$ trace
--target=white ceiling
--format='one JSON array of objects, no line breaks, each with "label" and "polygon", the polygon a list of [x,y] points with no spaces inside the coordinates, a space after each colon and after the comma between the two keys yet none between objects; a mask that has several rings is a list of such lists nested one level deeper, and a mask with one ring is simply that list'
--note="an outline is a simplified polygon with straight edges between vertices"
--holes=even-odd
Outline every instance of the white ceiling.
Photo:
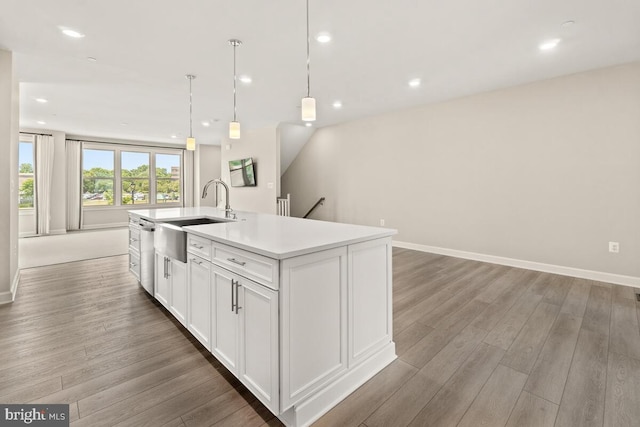
[{"label": "white ceiling", "polygon": [[[170,136],[177,133],[182,140],[188,134],[189,112],[187,73],[198,75],[193,84],[194,135],[200,143],[218,143],[232,117],[233,53],[227,39],[240,38],[244,43],[237,51],[238,74],[249,74],[254,82],[238,86],[238,118],[244,130],[286,123],[299,124],[299,102],[306,92],[305,0],[54,0],[0,0],[0,47],[13,51],[20,88],[20,127],[62,130],[70,134],[176,143]],[[316,128],[389,111],[601,67],[640,60],[640,0],[386,0],[310,0],[311,51],[311,93],[319,102]],[[543,41],[555,38],[563,39],[554,51],[542,52],[537,47]],[[61,35],[59,26],[71,27],[87,35],[80,40]],[[322,31],[330,32],[334,40],[320,45],[313,36]],[[415,90],[407,85],[409,78],[421,77],[423,84]],[[336,98],[344,102],[341,111],[330,106]],[[201,126],[204,119],[213,122],[209,129]],[[49,99],[45,105],[34,101],[38,97]],[[566,20],[576,21],[574,25],[562,27]]]}]

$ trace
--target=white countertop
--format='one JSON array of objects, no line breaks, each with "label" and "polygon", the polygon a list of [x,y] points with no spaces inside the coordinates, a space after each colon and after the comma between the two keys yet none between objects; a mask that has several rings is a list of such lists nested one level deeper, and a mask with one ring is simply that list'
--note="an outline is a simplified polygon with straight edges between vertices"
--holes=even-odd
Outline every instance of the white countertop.
[{"label": "white countertop", "polygon": [[[355,243],[395,235],[397,230],[392,229],[321,221],[248,212],[236,211],[237,218],[234,222],[189,226],[184,228],[187,232],[218,242],[276,259],[282,259]],[[207,207],[181,208],[130,210],[130,213],[156,222],[203,217],[225,219],[225,210]]]}]

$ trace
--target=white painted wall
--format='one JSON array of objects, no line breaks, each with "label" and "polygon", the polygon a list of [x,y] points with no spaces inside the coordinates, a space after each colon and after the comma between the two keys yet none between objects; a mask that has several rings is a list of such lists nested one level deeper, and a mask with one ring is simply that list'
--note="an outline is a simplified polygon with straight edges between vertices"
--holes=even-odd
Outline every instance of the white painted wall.
[{"label": "white painted wall", "polygon": [[0,145],[3,155],[0,155],[0,187],[2,191],[0,206],[0,304],[12,301],[19,275],[18,266],[18,152],[19,93],[18,82],[14,75],[13,58],[11,52],[0,49],[0,103]]},{"label": "white painted wall", "polygon": [[[636,277],[640,274],[640,63],[597,70],[417,108],[385,114],[318,130],[283,176],[283,193],[292,193],[292,215],[302,215],[321,196],[327,196],[327,204],[318,210],[316,218],[356,224],[379,225],[380,218],[399,232],[395,240],[424,245]],[[608,253],[608,241],[620,242],[620,254]]]},{"label": "white painted wall", "polygon": [[225,183],[230,183],[228,161],[250,157],[254,159],[257,182],[257,187],[230,187],[230,205],[234,210],[243,211],[251,211],[272,214],[276,214],[276,199],[279,195],[280,183],[279,163],[280,151],[278,130],[274,127],[256,130],[243,131],[241,139],[237,140],[226,139],[222,141],[221,160],[221,174]]},{"label": "white painted wall", "polygon": [[201,199],[202,190],[205,184],[209,181],[221,177],[221,147],[214,145],[198,145],[199,157],[199,171],[197,172],[198,182],[196,190],[195,200],[202,206],[216,207],[216,203],[214,197],[213,191],[210,192],[205,199]]}]

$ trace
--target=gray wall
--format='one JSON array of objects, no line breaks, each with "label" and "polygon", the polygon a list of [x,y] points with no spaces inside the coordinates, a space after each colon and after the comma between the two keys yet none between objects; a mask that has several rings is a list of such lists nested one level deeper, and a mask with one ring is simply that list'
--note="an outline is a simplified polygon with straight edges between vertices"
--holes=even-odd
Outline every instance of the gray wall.
[{"label": "gray wall", "polygon": [[205,184],[209,181],[221,177],[221,147],[213,145],[204,145],[202,144],[198,146],[199,153],[198,176],[198,181],[195,198],[195,205],[215,207],[214,193],[212,190],[205,199],[201,199],[202,190]]},{"label": "gray wall", "polygon": [[252,157],[255,163],[257,187],[230,187],[230,205],[234,210],[243,211],[249,211],[272,214],[276,214],[276,199],[279,195],[280,183],[280,159],[279,134],[276,127],[254,130],[242,131],[241,139],[235,140],[223,139],[221,154],[221,175],[226,184],[230,183],[228,161]]},{"label": "gray wall", "polygon": [[12,298],[11,294],[14,284],[17,284],[18,266],[18,173],[18,145],[19,95],[18,82],[14,75],[14,71],[12,53],[0,49],[0,102],[0,146],[3,153],[0,157],[0,186],[3,190],[0,205],[0,303],[10,302]]},{"label": "gray wall", "polygon": [[[398,229],[397,241],[568,267],[638,277],[640,270],[640,62],[568,76],[408,110],[395,112],[318,130],[282,177],[283,194],[292,193],[292,214],[301,215],[321,196],[327,196],[327,204],[318,210],[316,218],[356,224],[379,225],[384,218],[387,226]],[[620,254],[608,253],[608,241],[620,242]]]}]

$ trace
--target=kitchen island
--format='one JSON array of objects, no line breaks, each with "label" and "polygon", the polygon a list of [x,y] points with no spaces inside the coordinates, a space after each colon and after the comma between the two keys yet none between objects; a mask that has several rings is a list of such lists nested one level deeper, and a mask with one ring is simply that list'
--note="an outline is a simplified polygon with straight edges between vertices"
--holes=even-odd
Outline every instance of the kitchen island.
[{"label": "kitchen island", "polygon": [[[132,260],[140,260],[135,248],[136,224],[141,219],[155,223],[158,229],[166,222],[208,218],[219,223],[183,227],[186,237],[186,264],[156,250],[154,258],[155,284],[152,294],[228,369],[270,410],[287,426],[308,426],[395,359],[395,346],[392,339],[392,301],[391,240],[394,230],[245,212],[229,213],[213,208],[168,208],[130,211]],[[132,261],[130,269],[134,272],[141,267]]]}]

